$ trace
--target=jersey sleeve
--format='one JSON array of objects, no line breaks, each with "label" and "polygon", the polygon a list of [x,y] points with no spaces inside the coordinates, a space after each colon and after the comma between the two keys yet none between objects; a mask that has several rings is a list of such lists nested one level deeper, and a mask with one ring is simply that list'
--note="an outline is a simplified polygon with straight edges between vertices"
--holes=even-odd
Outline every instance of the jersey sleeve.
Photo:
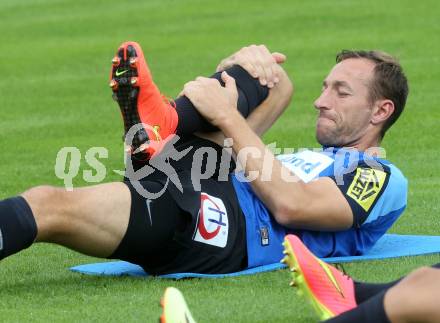
[{"label": "jersey sleeve", "polygon": [[390,168],[384,165],[380,165],[383,167],[373,168],[366,164],[360,164],[355,170],[351,172],[338,177],[330,176],[333,179],[347,201],[353,213],[353,228],[359,228],[364,223],[373,211],[378,201],[386,190],[389,183],[390,175]]}]

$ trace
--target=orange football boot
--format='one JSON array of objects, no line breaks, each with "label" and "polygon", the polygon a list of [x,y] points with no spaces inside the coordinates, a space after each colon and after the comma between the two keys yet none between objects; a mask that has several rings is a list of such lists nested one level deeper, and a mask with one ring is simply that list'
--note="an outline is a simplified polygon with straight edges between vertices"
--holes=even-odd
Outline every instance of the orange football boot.
[{"label": "orange football boot", "polygon": [[290,234],[285,237],[283,244],[285,256],[282,261],[288,265],[292,273],[293,279],[291,285],[299,288],[299,293],[307,297],[311,302],[321,320],[326,320],[356,307],[357,306],[355,298],[354,283],[350,277],[342,273],[334,267],[324,262],[313,255],[297,236]]},{"label": "orange football boot", "polygon": [[161,93],[153,81],[152,76],[144,57],[142,49],[138,43],[129,41],[121,44],[118,49],[115,56],[112,61],[112,65],[110,77],[110,86],[113,92],[113,98],[119,105],[123,120],[125,133],[124,135],[125,141],[133,154],[141,159],[148,159],[160,151],[164,145],[167,137],[174,134],[178,123],[178,116],[174,106]]},{"label": "orange football boot", "polygon": [[181,292],[177,288],[171,287],[167,287],[165,292],[160,302],[160,304],[163,309],[162,315],[160,316],[159,323],[196,323],[193,317]]}]

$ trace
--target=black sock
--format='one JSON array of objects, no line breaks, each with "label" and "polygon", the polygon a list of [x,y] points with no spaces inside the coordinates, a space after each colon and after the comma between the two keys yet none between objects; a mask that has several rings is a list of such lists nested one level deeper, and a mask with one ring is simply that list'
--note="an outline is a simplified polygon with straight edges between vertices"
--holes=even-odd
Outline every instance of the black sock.
[{"label": "black sock", "polygon": [[[236,65],[225,70],[226,72],[235,79],[239,96],[237,104],[237,108],[242,115],[246,117],[262,102],[267,98],[269,91],[267,87],[260,85],[259,81],[246,72],[242,67]],[[187,135],[199,131],[207,132],[219,130],[202,117],[200,113],[195,108],[189,99],[185,97],[180,97],[175,100],[179,123],[176,130],[176,134],[181,135]],[[221,72],[218,72],[210,77],[219,80],[222,85],[225,85],[221,79]]]},{"label": "black sock", "polygon": [[[395,285],[401,281],[401,279],[400,279],[387,283],[372,283],[354,282],[355,296],[357,304],[364,302],[379,293],[387,290]],[[440,268],[440,263],[430,266],[433,268]]]},{"label": "black sock", "polygon": [[387,283],[372,283],[354,282],[354,286],[356,303],[359,304],[364,302],[378,294],[382,292],[387,290],[395,285],[399,282],[400,282],[400,279],[395,281]]},{"label": "black sock", "polygon": [[0,201],[0,260],[20,251],[30,246],[34,241],[37,235],[37,226],[31,209],[23,197],[19,196]]},{"label": "black sock", "polygon": [[341,314],[331,319],[324,321],[327,323],[350,323],[354,322],[359,323],[388,323],[390,322],[386,314],[384,307],[384,301],[385,291],[380,292],[382,293],[377,294],[373,297],[351,310]]},{"label": "black sock", "polygon": [[[401,279],[400,279],[387,283],[370,283],[358,282],[354,282],[355,296],[357,304],[359,304],[365,301],[379,293],[387,290],[395,285],[401,281]],[[440,268],[440,263],[436,263],[438,264],[432,265],[433,268]]]}]

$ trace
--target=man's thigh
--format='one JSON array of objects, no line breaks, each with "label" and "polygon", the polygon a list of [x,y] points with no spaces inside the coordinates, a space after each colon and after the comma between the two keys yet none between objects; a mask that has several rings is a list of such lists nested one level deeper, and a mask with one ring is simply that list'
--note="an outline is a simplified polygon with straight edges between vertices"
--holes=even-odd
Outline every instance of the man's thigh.
[{"label": "man's thigh", "polygon": [[37,225],[38,230],[37,241],[57,243],[85,254],[100,257],[106,257],[115,250],[124,235],[128,225],[131,201],[130,192],[125,184],[116,182],[75,189],[70,192],[63,189],[46,186],[37,187],[24,192],[23,196],[28,202],[33,212]]}]

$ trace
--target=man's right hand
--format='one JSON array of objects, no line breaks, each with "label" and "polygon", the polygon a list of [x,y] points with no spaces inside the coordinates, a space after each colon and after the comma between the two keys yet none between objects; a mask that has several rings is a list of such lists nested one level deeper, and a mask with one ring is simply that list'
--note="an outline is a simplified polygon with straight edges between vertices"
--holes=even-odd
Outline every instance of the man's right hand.
[{"label": "man's right hand", "polygon": [[245,69],[252,76],[259,79],[261,85],[267,86],[271,88],[280,81],[279,70],[276,65],[282,63],[286,60],[286,56],[284,54],[276,52],[271,53],[265,45],[252,45],[247,47],[244,47],[235,53],[221,61],[216,70],[218,71],[222,71],[234,65],[239,65]]}]

